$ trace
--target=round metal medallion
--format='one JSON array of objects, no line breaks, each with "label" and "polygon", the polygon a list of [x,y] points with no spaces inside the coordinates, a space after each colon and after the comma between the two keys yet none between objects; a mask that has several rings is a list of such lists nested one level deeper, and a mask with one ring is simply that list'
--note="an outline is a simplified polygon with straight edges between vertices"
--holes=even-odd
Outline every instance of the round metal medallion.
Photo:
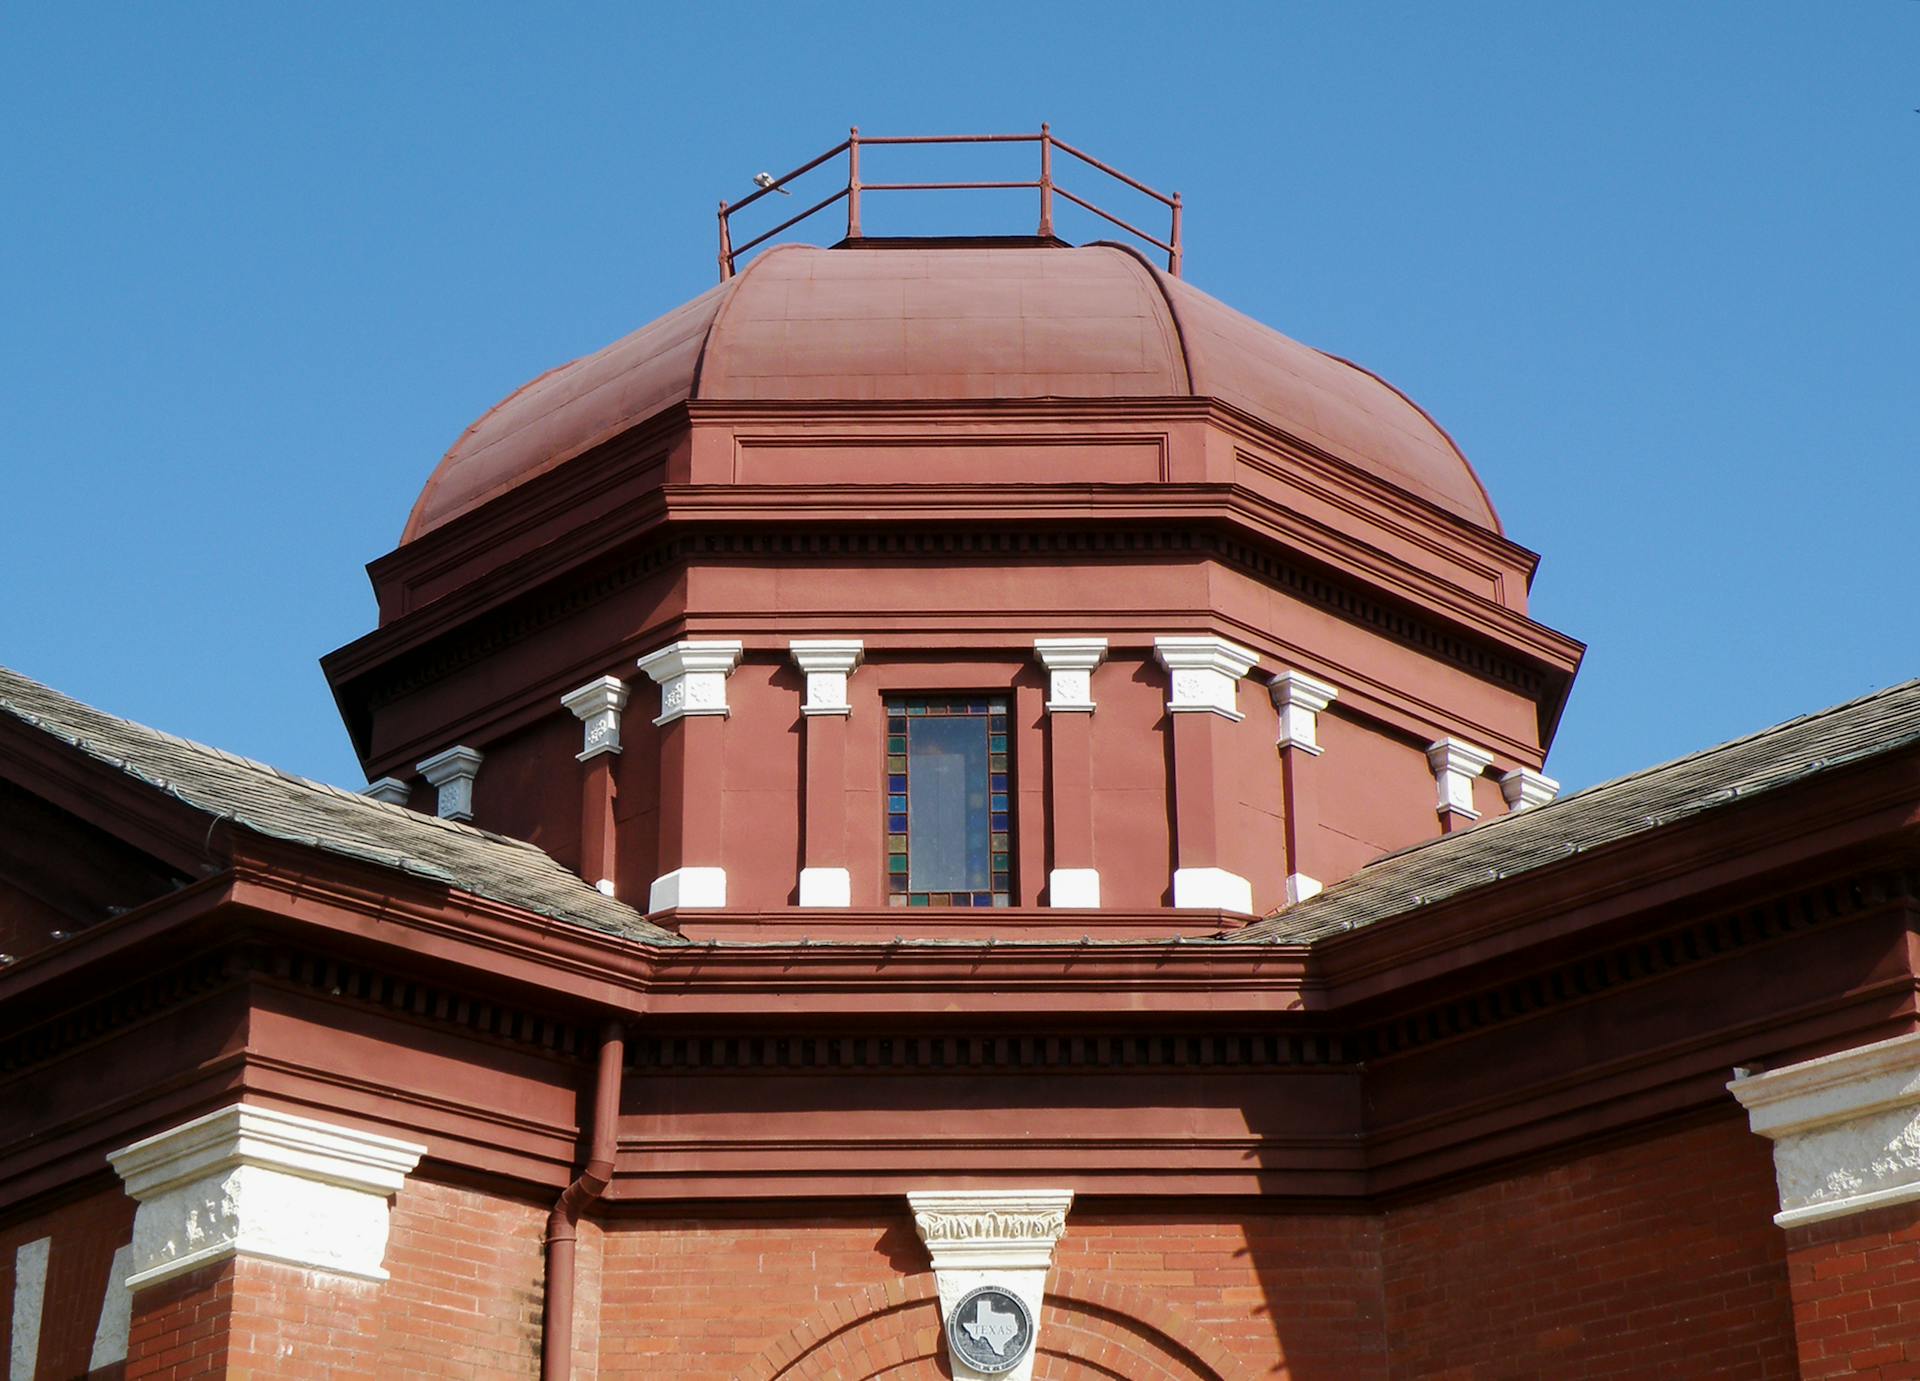
[{"label": "round metal medallion", "polygon": [[1032,1319],[1024,1301],[1001,1286],[985,1285],[969,1291],[947,1317],[946,1328],[951,1348],[968,1365],[981,1373],[996,1374],[1013,1369],[1032,1346],[1034,1335]]}]

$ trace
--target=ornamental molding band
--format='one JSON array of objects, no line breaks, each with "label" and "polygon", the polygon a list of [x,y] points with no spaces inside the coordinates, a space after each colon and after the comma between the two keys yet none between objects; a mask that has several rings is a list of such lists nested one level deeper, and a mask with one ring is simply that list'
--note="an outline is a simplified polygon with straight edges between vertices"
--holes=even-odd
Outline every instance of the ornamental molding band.
[{"label": "ornamental molding band", "polygon": [[1324,751],[1317,741],[1317,716],[1339,696],[1336,688],[1300,672],[1288,670],[1277,674],[1271,682],[1270,693],[1279,715],[1277,745],[1282,748],[1294,748],[1316,756]]},{"label": "ornamental molding band", "polygon": [[608,675],[596,679],[562,697],[562,704],[583,723],[583,751],[575,756],[581,763],[605,753],[621,754],[620,717],[629,699],[629,688],[618,678]]},{"label": "ornamental molding band", "polygon": [[1167,707],[1171,713],[1212,712],[1236,722],[1245,719],[1236,704],[1238,681],[1257,665],[1257,654],[1223,639],[1211,636],[1172,636],[1155,638],[1155,656],[1171,675]]},{"label": "ornamental molding band", "polygon": [[1215,910],[1250,914],[1253,910],[1251,882],[1242,876],[1217,867],[1192,867],[1176,869],[1172,880],[1173,904],[1176,909]]},{"label": "ornamental molding band", "polygon": [[437,789],[437,813],[440,818],[458,821],[472,820],[474,781],[485,756],[475,749],[462,745],[450,748],[417,763],[416,768],[428,782]]},{"label": "ornamental molding band", "polygon": [[107,1157],[137,1202],[127,1289],[136,1290],[230,1256],[245,1255],[376,1281],[388,1278],[382,1265],[388,1232],[388,1202],[427,1149],[423,1146],[263,1108],[234,1104],[113,1152]]},{"label": "ornamental molding band", "polygon": [[1042,1319],[1042,1300],[1055,1242],[1063,1235],[1073,1195],[1070,1190],[983,1190],[979,1191],[918,1191],[908,1193],[917,1231],[931,1254],[953,1375],[963,1381],[992,1377],[1030,1381]]},{"label": "ornamental molding band", "polygon": [[805,673],[806,687],[802,710],[803,715],[851,715],[851,706],[847,698],[847,686],[850,675],[863,661],[864,645],[862,639],[836,640],[790,640],[789,647],[793,662]]},{"label": "ornamental molding band", "polygon": [[1746,1108],[1753,1131],[1772,1140],[1781,1211],[1773,1219],[1782,1228],[1920,1200],[1920,1032],[1750,1076],[1737,1076],[1727,1087]]},{"label": "ornamental molding band", "polygon": [[653,722],[657,727],[690,716],[725,716],[729,713],[725,688],[726,680],[740,660],[743,645],[737,640],[682,640],[638,659],[638,667],[660,686],[662,712]]},{"label": "ornamental molding band", "polygon": [[1557,797],[1561,784],[1556,780],[1529,769],[1522,768],[1503,774],[1498,780],[1510,814],[1550,803]]},{"label": "ornamental molding band", "polygon": [[1473,803],[1473,783],[1493,762],[1492,756],[1484,750],[1447,736],[1431,744],[1425,752],[1436,782],[1436,809],[1441,812],[1451,811],[1468,819],[1479,819],[1479,813]]},{"label": "ornamental molding band", "polygon": [[1091,674],[1106,658],[1109,646],[1106,637],[1035,638],[1034,645],[1037,658],[1049,673],[1050,685],[1046,708],[1050,713],[1069,712],[1092,713],[1096,707],[1091,695]]}]

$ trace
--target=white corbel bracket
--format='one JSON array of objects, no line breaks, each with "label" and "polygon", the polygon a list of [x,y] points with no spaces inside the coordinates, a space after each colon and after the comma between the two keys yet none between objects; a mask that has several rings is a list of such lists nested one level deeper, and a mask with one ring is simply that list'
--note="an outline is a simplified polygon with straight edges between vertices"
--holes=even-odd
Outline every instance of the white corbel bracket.
[{"label": "white corbel bracket", "polygon": [[390,776],[386,776],[372,782],[364,790],[362,794],[372,799],[397,806],[407,806],[411,797],[411,788],[408,783]]},{"label": "white corbel bracket", "polygon": [[618,678],[609,675],[600,677],[563,696],[561,703],[583,723],[583,751],[575,756],[581,763],[605,753],[621,754],[620,716],[628,701],[630,689]]},{"label": "white corbel bracket", "polygon": [[658,727],[689,716],[725,716],[730,712],[726,700],[726,681],[742,656],[742,644],[735,640],[682,640],[638,659],[638,665],[661,689],[661,714],[653,721]]},{"label": "white corbel bracket", "polygon": [[805,675],[806,688],[802,706],[803,715],[851,715],[851,706],[846,695],[850,676],[864,658],[863,640],[843,639],[839,640],[792,640],[789,644],[791,658]]},{"label": "white corbel bracket", "polygon": [[1431,744],[1425,752],[1436,782],[1436,810],[1443,812],[1452,812],[1470,819],[1479,819],[1479,813],[1473,802],[1473,783],[1492,763],[1492,756],[1483,750],[1448,736]]},{"label": "white corbel bracket", "polygon": [[1503,774],[1499,779],[1499,784],[1510,814],[1551,803],[1559,794],[1560,782],[1530,769],[1521,768]]},{"label": "white corbel bracket", "polygon": [[953,1376],[969,1381],[989,1376],[1024,1381],[1031,1377],[1041,1324],[1044,1289],[1055,1243],[1064,1233],[1072,1190],[1036,1190],[926,1191],[907,1194],[919,1236],[928,1248],[937,1283],[944,1332],[953,1328],[955,1310],[969,1294],[982,1287],[996,1287],[1016,1297],[1026,1308],[1032,1329],[1029,1344],[1015,1363],[988,1373],[970,1366],[948,1337]]},{"label": "white corbel bracket", "polygon": [[1045,707],[1050,713],[1069,712],[1092,713],[1096,707],[1091,695],[1091,673],[1107,658],[1108,640],[1103,637],[1071,637],[1067,638],[1035,638],[1034,643],[1036,656],[1050,675],[1049,697]]},{"label": "white corbel bracket", "polygon": [[1155,656],[1171,675],[1167,707],[1170,713],[1211,712],[1237,722],[1245,718],[1237,706],[1237,683],[1257,665],[1257,654],[1214,636],[1172,636],[1155,638]]},{"label": "white corbel bracket", "polygon": [[437,791],[437,813],[440,818],[458,821],[472,820],[474,782],[485,755],[474,749],[462,745],[450,748],[416,764],[416,768]]},{"label": "white corbel bracket", "polygon": [[1746,1109],[1753,1131],[1772,1140],[1780,1209],[1774,1220],[1782,1228],[1920,1200],[1920,1034],[1910,1034],[1734,1080],[1727,1086]]},{"label": "white corbel bracket", "polygon": [[388,1231],[388,1203],[427,1149],[423,1146],[264,1108],[234,1104],[113,1152],[107,1157],[137,1202],[128,1288],[137,1289],[238,1253],[376,1281],[388,1278],[382,1264]]},{"label": "white corbel bracket", "polygon": [[1292,748],[1317,756],[1324,751],[1317,739],[1317,714],[1328,707],[1338,696],[1337,688],[1297,671],[1289,670],[1278,674],[1272,679],[1270,692],[1279,717],[1277,743],[1280,748]]}]

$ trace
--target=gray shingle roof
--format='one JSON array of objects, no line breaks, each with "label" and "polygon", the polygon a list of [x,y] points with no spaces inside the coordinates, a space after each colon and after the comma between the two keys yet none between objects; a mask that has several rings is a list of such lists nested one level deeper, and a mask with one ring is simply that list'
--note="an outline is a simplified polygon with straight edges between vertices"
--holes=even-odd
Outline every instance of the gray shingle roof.
[{"label": "gray shingle roof", "polygon": [[1305,943],[1342,933],[1555,863],[1579,854],[1920,742],[1920,680],[1889,688],[1567,796],[1557,801],[1387,855],[1320,894],[1223,938],[1227,942]]},{"label": "gray shingle roof", "polygon": [[639,911],[601,893],[534,846],[313,781],[99,711],[20,674],[0,666],[0,711],[198,810],[256,834],[387,867],[541,915],[595,929],[654,941],[679,942],[679,937],[645,920]]}]

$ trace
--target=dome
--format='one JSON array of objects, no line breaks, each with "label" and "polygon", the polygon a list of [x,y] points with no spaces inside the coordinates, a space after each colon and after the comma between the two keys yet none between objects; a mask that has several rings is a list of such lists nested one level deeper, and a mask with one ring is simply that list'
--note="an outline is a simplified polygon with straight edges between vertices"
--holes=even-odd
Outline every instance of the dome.
[{"label": "dome", "polygon": [[767,250],[736,276],[599,352],[552,370],[508,397],[471,426],[443,457],[413,510],[402,541],[413,540],[511,488],[686,400],[948,400],[1213,398],[1483,529],[1499,531],[1498,519],[1473,470],[1445,432],[1403,394],[1364,369],[1291,340],[1156,268],[1131,250],[1117,245],[948,245],[822,249],[793,243]]}]

